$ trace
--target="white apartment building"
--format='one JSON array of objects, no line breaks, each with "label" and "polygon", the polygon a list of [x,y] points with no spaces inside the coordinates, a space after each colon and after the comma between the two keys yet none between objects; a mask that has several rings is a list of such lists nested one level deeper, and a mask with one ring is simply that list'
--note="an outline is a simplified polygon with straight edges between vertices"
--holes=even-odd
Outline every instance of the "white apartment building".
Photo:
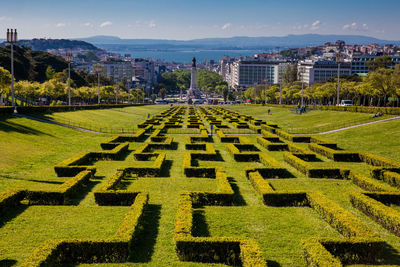
[{"label": "white apartment building", "polygon": [[133,72],[131,62],[127,61],[114,60],[110,60],[110,61],[101,62],[100,65],[102,68],[102,75],[107,76],[105,77],[111,78],[116,82],[122,82],[124,78],[128,81],[131,81],[132,79]]},{"label": "white apartment building", "polygon": [[[352,66],[352,74],[363,73],[368,73],[369,71],[367,64],[367,62],[383,56],[372,55],[366,54],[353,54],[351,58]],[[388,57],[390,57],[394,64],[394,65],[399,64],[400,64],[400,55],[392,55]]]},{"label": "white apartment building", "polygon": [[[279,83],[282,79],[282,75],[288,64],[278,61],[251,60],[240,60],[233,62],[230,66],[230,71],[229,75],[225,74],[224,80],[227,81],[230,87],[236,89],[246,89],[249,87],[254,86],[258,84],[272,84]],[[224,70],[227,72],[228,69]]]},{"label": "white apartment building", "polygon": [[[326,82],[330,78],[337,77],[338,73],[338,65],[335,61],[321,60],[317,61],[311,60],[306,60],[298,62],[298,72],[299,80],[308,85],[309,86],[315,83],[322,83]],[[349,62],[342,62],[340,65],[340,75],[352,75],[352,64]]]},{"label": "white apartment building", "polygon": [[148,93],[149,94],[150,94],[153,87],[157,81],[157,76],[155,70],[155,64],[153,61],[146,59],[139,58],[135,58],[132,62],[133,73],[133,77],[140,78],[144,80],[146,84],[145,89]]}]

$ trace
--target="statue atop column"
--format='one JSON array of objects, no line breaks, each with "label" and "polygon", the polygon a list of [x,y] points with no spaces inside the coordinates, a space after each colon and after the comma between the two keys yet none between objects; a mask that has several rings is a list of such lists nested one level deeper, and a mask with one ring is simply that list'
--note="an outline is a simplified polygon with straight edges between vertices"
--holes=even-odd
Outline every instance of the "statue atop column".
[{"label": "statue atop column", "polygon": [[195,56],[192,60],[191,76],[191,80],[190,87],[187,93],[187,99],[197,99],[201,98],[201,92],[198,88],[197,90],[197,76],[196,72],[197,70],[196,63],[196,59]]},{"label": "statue atop column", "polygon": [[197,58],[193,57],[192,62],[192,67],[196,67],[196,59]]}]

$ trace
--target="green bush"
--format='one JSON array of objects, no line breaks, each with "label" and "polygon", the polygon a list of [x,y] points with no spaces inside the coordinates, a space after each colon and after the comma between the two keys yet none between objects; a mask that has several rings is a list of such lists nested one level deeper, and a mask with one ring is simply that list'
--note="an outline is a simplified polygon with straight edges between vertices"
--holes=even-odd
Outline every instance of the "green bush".
[{"label": "green bush", "polygon": [[333,149],[327,147],[323,144],[310,143],[308,146],[310,150],[315,152],[335,161],[344,162],[360,162],[361,160],[359,153],[349,152],[344,152]]},{"label": "green bush", "polygon": [[0,106],[0,114],[13,114],[14,112],[14,108],[12,107],[4,106]]},{"label": "green bush", "polygon": [[362,175],[354,173],[353,171],[350,171],[348,178],[351,179],[354,184],[360,187],[365,190],[370,191],[391,191],[396,190],[388,186],[377,181],[366,177]]},{"label": "green bush", "polygon": [[[274,143],[269,140],[265,137],[257,137],[257,143],[266,148],[267,150],[272,151],[281,151],[288,150],[288,144],[282,143]],[[279,138],[278,139],[279,141]]]},{"label": "green bush", "polygon": [[400,213],[392,208],[380,202],[373,198],[381,199],[389,205],[388,200],[392,200],[390,202],[395,202],[397,205],[400,201],[400,193],[396,192],[386,193],[364,193],[354,192],[350,194],[350,200],[353,206],[357,208],[363,212],[371,218],[396,235],[400,237]]}]

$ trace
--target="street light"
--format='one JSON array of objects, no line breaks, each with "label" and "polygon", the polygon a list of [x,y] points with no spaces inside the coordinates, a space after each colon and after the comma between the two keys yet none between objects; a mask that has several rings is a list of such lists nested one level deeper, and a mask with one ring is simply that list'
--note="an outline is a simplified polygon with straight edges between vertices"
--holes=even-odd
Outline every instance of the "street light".
[{"label": "street light", "polygon": [[7,29],[7,44],[8,42],[11,46],[11,72],[12,78],[11,82],[12,96],[12,107],[15,107],[15,102],[14,85],[14,62],[13,47],[16,42],[17,44],[17,31],[15,28],[13,32],[13,29]]},{"label": "street light", "polygon": [[72,52],[67,52],[66,55],[66,60],[68,63],[68,104],[70,107],[71,103],[71,93],[70,78],[71,80],[70,74],[71,68],[71,64],[73,60],[73,57]]},{"label": "street light", "polygon": [[341,63],[342,55],[339,51],[336,55],[336,61],[338,65],[337,78],[338,81],[337,86],[337,101],[336,105],[339,105],[340,97],[340,67]]},{"label": "street light", "polygon": [[303,78],[304,74],[304,69],[302,66],[300,69],[300,79],[302,87],[301,90],[301,106],[305,105],[304,104],[304,82],[303,80],[304,76]]},{"label": "street light", "polygon": [[99,64],[97,64],[93,67],[95,67],[95,71],[97,72],[98,78],[98,105],[100,105],[100,73],[102,70],[103,69],[101,65]]}]

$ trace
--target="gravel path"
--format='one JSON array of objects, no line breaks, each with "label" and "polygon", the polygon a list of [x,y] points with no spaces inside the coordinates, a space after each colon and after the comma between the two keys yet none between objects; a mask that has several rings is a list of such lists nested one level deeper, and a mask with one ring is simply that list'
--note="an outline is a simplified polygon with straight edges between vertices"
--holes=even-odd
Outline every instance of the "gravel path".
[{"label": "gravel path", "polygon": [[333,130],[317,133],[315,134],[327,134],[341,131],[350,129],[367,125],[383,122],[388,121],[399,119],[400,119],[400,116],[395,116],[397,117],[393,117],[385,119],[375,121],[371,122],[364,123],[351,126],[346,127]]}]

